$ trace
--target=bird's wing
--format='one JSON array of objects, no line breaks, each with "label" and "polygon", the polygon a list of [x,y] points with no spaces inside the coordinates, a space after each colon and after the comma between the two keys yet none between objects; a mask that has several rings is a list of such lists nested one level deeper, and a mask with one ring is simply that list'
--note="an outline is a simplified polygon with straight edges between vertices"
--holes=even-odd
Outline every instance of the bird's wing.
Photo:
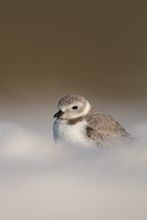
[{"label": "bird's wing", "polygon": [[93,140],[98,144],[100,144],[106,141],[108,141],[112,140],[116,138],[124,137],[129,135],[123,127],[116,121],[110,116],[106,115],[103,113],[99,113],[95,111],[95,112],[92,113],[88,115],[87,116],[88,125],[86,129],[87,136]]}]

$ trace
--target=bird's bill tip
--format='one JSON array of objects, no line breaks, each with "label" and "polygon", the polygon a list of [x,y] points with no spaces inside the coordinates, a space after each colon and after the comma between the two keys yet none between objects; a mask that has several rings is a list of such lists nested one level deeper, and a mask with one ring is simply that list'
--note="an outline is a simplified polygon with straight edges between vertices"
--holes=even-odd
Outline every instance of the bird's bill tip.
[{"label": "bird's bill tip", "polygon": [[64,114],[60,109],[55,115],[54,113],[54,118],[59,118]]}]

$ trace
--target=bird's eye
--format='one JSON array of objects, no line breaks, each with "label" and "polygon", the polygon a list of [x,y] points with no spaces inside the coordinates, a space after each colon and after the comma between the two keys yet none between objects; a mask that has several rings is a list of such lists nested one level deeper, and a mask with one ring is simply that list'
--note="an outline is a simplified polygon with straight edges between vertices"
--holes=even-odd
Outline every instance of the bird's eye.
[{"label": "bird's eye", "polygon": [[78,106],[73,106],[72,109],[78,109]]}]

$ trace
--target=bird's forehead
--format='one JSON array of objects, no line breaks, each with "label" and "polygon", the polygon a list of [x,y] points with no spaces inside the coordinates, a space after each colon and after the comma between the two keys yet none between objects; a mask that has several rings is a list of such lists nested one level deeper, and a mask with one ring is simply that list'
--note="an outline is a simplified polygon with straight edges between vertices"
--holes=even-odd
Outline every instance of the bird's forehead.
[{"label": "bird's forehead", "polygon": [[81,104],[84,100],[85,99],[77,95],[68,95],[64,97],[59,101],[58,106],[68,106],[74,103],[79,102],[80,103],[81,101]]}]

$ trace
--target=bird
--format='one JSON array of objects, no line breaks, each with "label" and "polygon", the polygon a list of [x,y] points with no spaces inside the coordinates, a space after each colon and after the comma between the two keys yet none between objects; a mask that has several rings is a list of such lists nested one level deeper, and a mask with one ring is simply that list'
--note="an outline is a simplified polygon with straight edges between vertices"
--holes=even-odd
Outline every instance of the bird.
[{"label": "bird", "polygon": [[130,135],[119,123],[110,116],[104,113],[96,108],[91,106],[90,102],[83,97],[78,95],[73,94],[68,94],[59,100],[58,105],[59,110],[54,116],[55,120],[53,126],[53,134],[55,143],[62,143],[75,145],[90,146],[112,146],[117,145],[124,140],[129,139]]}]

